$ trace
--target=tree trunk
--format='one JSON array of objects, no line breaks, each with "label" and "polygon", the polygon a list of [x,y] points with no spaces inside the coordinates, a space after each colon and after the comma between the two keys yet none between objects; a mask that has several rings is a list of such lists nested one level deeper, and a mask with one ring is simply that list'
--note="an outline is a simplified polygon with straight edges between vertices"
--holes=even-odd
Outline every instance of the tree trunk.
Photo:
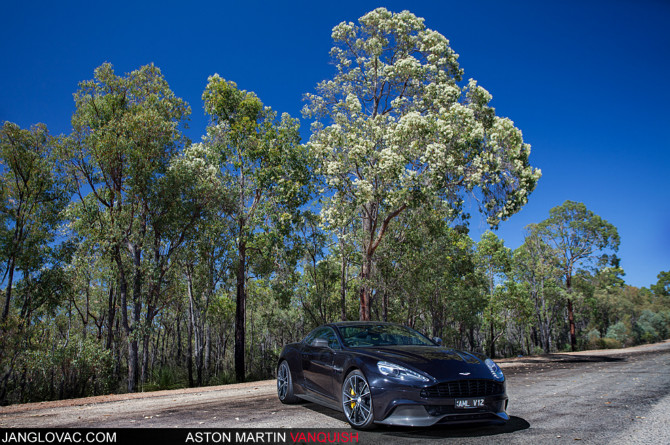
[{"label": "tree trunk", "polygon": [[344,253],[344,244],[342,241],[341,246],[342,255],[341,272],[341,287],[340,291],[341,295],[341,321],[347,321],[346,310],[346,283],[347,261],[346,257]]},{"label": "tree trunk", "polygon": [[147,333],[143,336],[142,345],[143,343],[141,374],[140,383],[144,384],[148,381],[149,375],[149,361],[151,344],[150,339],[150,335],[148,329],[150,328],[151,322],[150,320],[147,320],[147,327],[146,325]]},{"label": "tree trunk", "polygon": [[208,324],[206,328],[205,340],[205,344],[204,363],[203,368],[204,366],[204,380],[206,383],[209,379],[211,365],[211,358],[212,342],[211,329]]},{"label": "tree trunk", "polygon": [[137,345],[137,341],[133,339],[133,328],[129,324],[127,297],[128,291],[127,284],[122,262],[117,248],[115,253],[115,257],[119,271],[119,278],[118,276],[120,301],[122,312],[122,316],[123,328],[127,338],[128,356],[128,372],[127,389],[129,393],[135,392],[137,377],[137,364],[138,358]]},{"label": "tree trunk", "polygon": [[568,312],[568,317],[570,334],[571,346],[573,352],[577,350],[576,331],[574,317],[573,304],[572,297],[571,278],[571,274],[569,271],[566,275],[566,286],[568,294],[567,306]]},{"label": "tree trunk", "polygon": [[[140,326],[141,308],[141,253],[137,246],[130,246],[131,253],[133,254],[133,322],[132,326],[128,323],[127,310],[127,292],[125,279],[121,279],[123,288],[122,293],[122,306],[124,313],[124,327],[126,331],[128,340],[128,393],[136,392],[139,375],[139,359],[138,342],[135,333],[136,329]],[[120,256],[117,260],[121,269],[121,265]]]},{"label": "tree trunk", "polygon": [[572,298],[569,297],[567,302],[568,316],[570,336],[571,346],[572,351],[577,351],[576,336],[576,332],[574,319],[574,315]]},{"label": "tree trunk", "polygon": [[138,362],[138,344],[137,340],[132,339],[132,335],[128,340],[128,381],[127,388],[129,393],[132,393],[136,391],[137,380]]},{"label": "tree trunk", "polygon": [[8,269],[8,282],[6,290],[6,295],[5,302],[2,314],[2,321],[4,322],[7,318],[9,313],[12,290],[12,287],[15,264],[14,258],[12,258],[9,263]]},{"label": "tree trunk", "polygon": [[191,307],[189,305],[189,320],[187,332],[188,339],[187,342],[188,346],[187,347],[187,359],[188,381],[189,387],[195,387],[194,381],[193,374],[193,347],[192,343],[193,335],[193,326],[190,320]]},{"label": "tree trunk", "polygon": [[494,335],[494,324],[492,320],[490,323],[490,334],[491,338],[489,355],[491,359],[495,359],[495,341],[496,339]]},{"label": "tree trunk", "polygon": [[245,330],[246,308],[245,279],[246,245],[242,240],[239,245],[238,254],[237,281],[237,295],[236,306],[235,329],[235,373],[237,382],[244,382],[245,378]]},{"label": "tree trunk", "polygon": [[109,311],[108,320],[108,334],[106,344],[106,349],[111,350],[112,348],[114,336],[113,329],[115,315],[116,309],[116,295],[114,291],[114,287],[110,284],[108,304]]},{"label": "tree trunk", "polygon": [[360,311],[359,315],[361,321],[370,321],[371,317],[370,302],[370,294],[369,283],[372,259],[371,261],[371,256],[366,254],[361,271],[361,275],[360,304]]},{"label": "tree trunk", "polygon": [[[179,317],[177,315],[176,321],[176,325],[177,341],[176,339],[177,352],[176,354],[177,364],[180,365],[183,363],[182,354],[183,356],[182,349],[181,326],[181,321]],[[178,310],[178,315],[180,311],[181,310]]]}]

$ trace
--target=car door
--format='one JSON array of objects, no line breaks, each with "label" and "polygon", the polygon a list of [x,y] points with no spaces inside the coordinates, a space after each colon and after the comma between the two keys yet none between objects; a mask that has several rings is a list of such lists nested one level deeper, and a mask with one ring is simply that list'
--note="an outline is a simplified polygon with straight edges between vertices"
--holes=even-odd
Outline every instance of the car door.
[{"label": "car door", "polygon": [[[333,383],[335,375],[334,364],[334,359],[336,351],[341,349],[339,342],[332,328],[328,327],[323,327],[310,339],[310,343],[303,346],[302,356],[303,372],[305,383],[305,387],[316,394],[331,399],[335,399],[334,389],[335,385]],[[319,345],[317,340],[325,341],[327,345]]]}]

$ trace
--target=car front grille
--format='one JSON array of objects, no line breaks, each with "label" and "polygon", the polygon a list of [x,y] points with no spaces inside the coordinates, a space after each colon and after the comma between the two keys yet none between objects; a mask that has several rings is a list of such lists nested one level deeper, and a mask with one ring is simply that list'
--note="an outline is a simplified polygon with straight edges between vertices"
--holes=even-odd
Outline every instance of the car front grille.
[{"label": "car front grille", "polygon": [[504,384],[490,380],[470,379],[472,380],[462,380],[442,383],[426,388],[421,391],[421,397],[426,398],[453,398],[476,397],[502,394],[504,391]]}]

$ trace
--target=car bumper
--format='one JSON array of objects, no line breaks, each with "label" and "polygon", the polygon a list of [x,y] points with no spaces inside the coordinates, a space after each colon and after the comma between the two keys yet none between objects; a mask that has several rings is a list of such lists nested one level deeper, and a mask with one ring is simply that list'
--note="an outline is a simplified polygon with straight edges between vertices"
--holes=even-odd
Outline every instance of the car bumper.
[{"label": "car bumper", "polygon": [[440,423],[474,423],[494,421],[503,422],[509,420],[506,410],[507,398],[496,401],[486,401],[486,407],[470,409],[459,409],[454,407],[453,401],[449,404],[440,405],[432,404],[402,404],[398,405],[382,420],[375,421],[376,423],[388,425],[421,427],[434,425]]},{"label": "car bumper", "polygon": [[419,388],[389,388],[387,383],[382,388],[371,387],[375,419],[376,423],[388,425],[423,427],[443,423],[464,423],[487,422],[491,421],[502,422],[509,420],[506,410],[508,401],[506,393],[481,397],[485,400],[483,405],[475,408],[456,408],[456,398],[429,398],[421,397]]}]

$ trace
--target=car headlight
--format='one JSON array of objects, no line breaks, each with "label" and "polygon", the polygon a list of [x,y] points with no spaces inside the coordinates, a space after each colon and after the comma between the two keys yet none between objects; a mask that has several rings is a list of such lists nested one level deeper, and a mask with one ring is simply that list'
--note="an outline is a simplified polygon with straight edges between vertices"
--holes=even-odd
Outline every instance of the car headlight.
[{"label": "car headlight", "polygon": [[485,360],[485,363],[491,372],[494,378],[499,381],[503,381],[504,379],[504,375],[501,369],[492,359],[489,358]]},{"label": "car headlight", "polygon": [[416,372],[395,364],[385,361],[381,361],[376,364],[380,373],[386,376],[390,376],[401,380],[410,381],[410,380],[427,382],[431,380],[430,379]]}]

